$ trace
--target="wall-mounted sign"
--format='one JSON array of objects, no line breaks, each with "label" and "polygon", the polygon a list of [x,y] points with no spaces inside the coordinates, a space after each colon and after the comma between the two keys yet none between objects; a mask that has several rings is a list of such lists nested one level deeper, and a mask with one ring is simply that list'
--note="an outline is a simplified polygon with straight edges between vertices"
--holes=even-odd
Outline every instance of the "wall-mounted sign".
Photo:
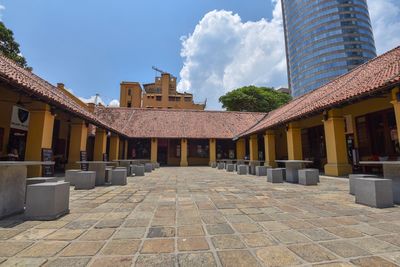
[{"label": "wall-mounted sign", "polygon": [[12,114],[11,123],[10,127],[16,129],[27,131],[29,126],[29,121],[30,115],[29,111],[25,109],[18,106],[13,106]]}]

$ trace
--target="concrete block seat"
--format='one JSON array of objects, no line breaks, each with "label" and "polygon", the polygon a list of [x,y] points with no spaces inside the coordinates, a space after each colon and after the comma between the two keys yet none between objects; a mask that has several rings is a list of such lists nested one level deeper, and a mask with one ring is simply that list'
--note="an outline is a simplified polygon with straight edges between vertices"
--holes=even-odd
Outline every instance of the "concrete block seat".
[{"label": "concrete block seat", "polygon": [[210,166],[211,164],[211,168],[217,168],[217,163],[215,162],[211,162]]},{"label": "concrete block seat", "polygon": [[120,169],[116,168],[116,169],[111,170],[109,174],[110,174],[111,180],[111,184],[114,185],[119,185],[123,186],[127,184],[127,172],[126,168],[122,169]]},{"label": "concrete block seat", "polygon": [[361,178],[379,178],[375,175],[369,174],[352,174],[350,175],[349,176],[349,192],[351,195],[355,195],[355,189],[356,179]]},{"label": "concrete block seat", "polygon": [[68,182],[47,182],[27,186],[27,190],[26,207],[25,214],[26,218],[33,220],[54,220],[68,213],[69,213],[69,207],[70,185]]},{"label": "concrete block seat", "polygon": [[26,182],[27,186],[29,185],[41,183],[50,182],[56,182],[58,181],[57,177],[36,177],[32,178],[27,178]]},{"label": "concrete block seat", "polygon": [[147,172],[151,173],[153,169],[153,164],[151,163],[145,163],[144,168],[145,168],[145,172]]},{"label": "concrete block seat", "polygon": [[361,204],[372,207],[379,208],[385,208],[392,207],[394,202],[393,201],[393,196],[392,181],[391,179],[371,178],[356,178],[355,191],[355,201],[357,204]]},{"label": "concrete block seat", "polygon": [[286,171],[285,168],[268,168],[267,171],[267,182],[272,183],[283,183],[285,171]]},{"label": "concrete block seat", "polygon": [[82,171],[79,169],[69,169],[71,170],[66,170],[65,173],[65,182],[69,182],[71,186],[74,186],[75,185],[75,181],[76,175],[79,171],[80,172]]},{"label": "concrete block seat", "polygon": [[217,166],[218,171],[219,170],[221,170],[225,169],[225,163],[221,162],[219,162]]},{"label": "concrete block seat", "polygon": [[234,172],[235,170],[235,164],[226,164],[226,171],[229,172]]},{"label": "concrete block seat", "polygon": [[95,188],[96,176],[96,172],[92,171],[81,171],[76,174],[75,183],[75,190],[89,190]]},{"label": "concrete block seat", "polygon": [[267,174],[267,167],[265,166],[256,166],[255,173],[256,176],[266,176]]},{"label": "concrete block seat", "polygon": [[240,175],[245,175],[249,174],[249,166],[247,165],[238,165],[237,168],[237,174]]},{"label": "concrete block seat", "polygon": [[160,163],[156,162],[155,164],[155,168],[160,168]]},{"label": "concrete block seat", "polygon": [[133,168],[133,174],[136,176],[145,176],[145,166],[143,165],[134,165]]},{"label": "concrete block seat", "polygon": [[299,180],[298,183],[302,185],[317,185],[319,180],[319,170],[317,169],[301,169],[297,172],[299,172],[298,176]]}]

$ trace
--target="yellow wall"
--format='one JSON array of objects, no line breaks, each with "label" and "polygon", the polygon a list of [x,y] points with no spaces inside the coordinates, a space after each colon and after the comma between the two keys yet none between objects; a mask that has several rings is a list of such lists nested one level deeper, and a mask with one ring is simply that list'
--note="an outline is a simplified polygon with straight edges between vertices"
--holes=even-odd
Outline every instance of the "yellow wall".
[{"label": "yellow wall", "polygon": [[[122,82],[120,85],[120,107],[128,107],[128,102],[130,102],[132,108],[141,108],[142,106],[141,99],[142,101],[142,89],[139,83],[135,82]],[[131,93],[129,96],[129,89]]]},{"label": "yellow wall", "polygon": [[[28,161],[41,161],[42,152],[42,148],[52,149],[52,139],[54,124],[54,115],[51,114],[49,105],[38,102],[33,102],[30,106],[30,117],[28,133],[26,146],[26,150],[25,159]],[[41,176],[41,166],[28,166],[28,176],[31,177],[37,176]]]},{"label": "yellow wall", "polygon": [[93,157],[94,161],[102,161],[103,159],[103,154],[106,153],[107,139],[107,131],[106,131],[103,129],[97,127],[96,129],[95,142],[94,149],[94,153]]},{"label": "yellow wall", "polygon": [[265,157],[266,165],[273,167],[277,167],[275,166],[277,165],[275,161],[276,159],[276,147],[275,136],[275,132],[270,130],[271,131],[267,131],[264,135],[264,143]]},{"label": "yellow wall", "polygon": [[210,139],[209,142],[209,163],[211,166],[211,163],[216,162],[216,139]]},{"label": "yellow wall", "polygon": [[181,156],[180,165],[181,167],[185,167],[188,166],[188,162],[187,158],[188,154],[187,148],[188,140],[186,139],[181,139]]},{"label": "yellow wall", "polygon": [[250,145],[249,143],[250,153],[250,160],[258,160],[258,138],[257,134],[253,134],[255,135],[251,135],[249,139]]},{"label": "yellow wall", "polygon": [[151,162],[156,163],[158,159],[157,160],[158,150],[158,142],[157,138],[152,138],[151,141]]},{"label": "yellow wall", "polygon": [[241,138],[236,141],[236,155],[237,159],[245,159],[246,153],[246,140],[245,138]]},{"label": "yellow wall", "polygon": [[301,129],[297,123],[290,123],[288,126],[287,134],[287,138],[288,156],[289,160],[302,160],[303,157],[302,152],[302,144],[301,133]]},{"label": "yellow wall", "polygon": [[110,137],[109,156],[109,160],[111,161],[116,160],[120,159],[119,158],[120,140],[118,135],[113,133]]},{"label": "yellow wall", "polygon": [[396,119],[397,131],[399,137],[400,135],[400,103],[398,99],[397,100],[397,96],[400,92],[400,91],[399,87],[396,87],[396,88],[392,90],[392,100],[391,102],[394,108]]},{"label": "yellow wall", "polygon": [[87,139],[88,128],[85,122],[81,120],[77,119],[76,119],[71,122],[71,130],[69,148],[68,162],[67,169],[80,169],[80,164],[75,163],[80,160],[80,152],[82,151],[86,151]]}]

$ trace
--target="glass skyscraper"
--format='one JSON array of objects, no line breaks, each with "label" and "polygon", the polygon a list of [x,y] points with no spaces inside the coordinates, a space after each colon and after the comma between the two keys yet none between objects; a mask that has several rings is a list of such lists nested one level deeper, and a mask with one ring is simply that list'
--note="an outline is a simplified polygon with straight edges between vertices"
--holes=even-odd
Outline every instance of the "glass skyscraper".
[{"label": "glass skyscraper", "polygon": [[357,66],[376,56],[376,52],[367,4],[366,0],[282,0],[286,45],[286,51],[288,67],[289,85],[295,98],[321,86],[336,77],[346,73]]}]

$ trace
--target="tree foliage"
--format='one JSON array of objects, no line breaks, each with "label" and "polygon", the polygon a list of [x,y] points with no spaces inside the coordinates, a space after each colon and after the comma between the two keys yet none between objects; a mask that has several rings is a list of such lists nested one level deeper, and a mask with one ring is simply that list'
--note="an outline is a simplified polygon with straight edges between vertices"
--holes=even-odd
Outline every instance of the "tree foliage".
[{"label": "tree foliage", "polygon": [[17,63],[19,65],[24,68],[31,70],[31,69],[27,64],[26,60],[22,55],[19,48],[19,44],[14,40],[14,36],[12,31],[5,26],[3,22],[0,22],[0,52]]},{"label": "tree foliage", "polygon": [[236,111],[259,112],[269,112],[287,103],[291,100],[291,96],[285,93],[279,92],[273,88],[263,87],[250,86],[246,86],[241,88],[236,89],[220,97],[219,100],[228,111]]}]

